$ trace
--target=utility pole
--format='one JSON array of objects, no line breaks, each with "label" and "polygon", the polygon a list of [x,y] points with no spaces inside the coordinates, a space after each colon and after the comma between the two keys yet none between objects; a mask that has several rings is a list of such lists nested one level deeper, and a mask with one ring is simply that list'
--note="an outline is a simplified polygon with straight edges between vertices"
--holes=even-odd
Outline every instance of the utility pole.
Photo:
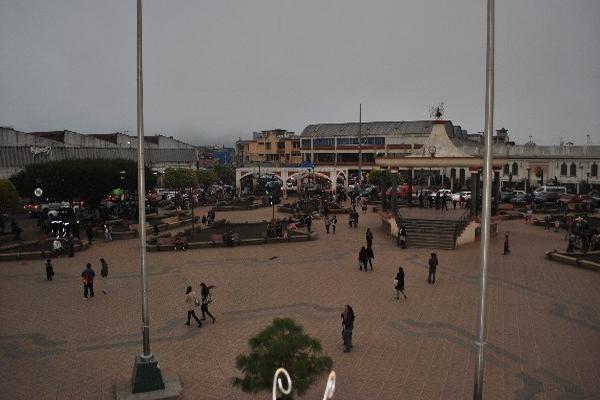
[{"label": "utility pole", "polygon": [[359,104],[359,120],[358,141],[358,155],[359,161],[358,159],[359,177],[359,184],[362,188],[362,130],[362,104]]},{"label": "utility pole", "polygon": [[166,388],[157,358],[152,353],[150,347],[148,301],[148,291],[146,269],[146,225],[145,204],[144,137],[143,104],[142,44],[142,0],[137,0],[137,124],[138,146],[138,208],[140,247],[141,284],[142,304],[142,334],[143,350],[142,354],[136,355],[134,365],[130,389],[131,393],[138,393],[161,390]]},{"label": "utility pole", "polygon": [[481,271],[480,284],[480,300],[479,305],[477,345],[478,351],[475,365],[474,400],[483,400],[483,385],[485,362],[485,319],[486,303],[488,254],[490,237],[491,199],[492,149],[492,144],[494,108],[494,64],[495,26],[495,0],[487,0],[487,36],[486,69],[485,116],[485,144],[483,174],[483,198],[480,254],[480,267]]}]

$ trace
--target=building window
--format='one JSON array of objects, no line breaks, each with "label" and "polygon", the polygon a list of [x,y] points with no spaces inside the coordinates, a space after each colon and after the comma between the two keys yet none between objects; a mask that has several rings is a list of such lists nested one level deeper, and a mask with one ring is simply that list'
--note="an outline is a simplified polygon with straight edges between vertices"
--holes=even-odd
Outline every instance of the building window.
[{"label": "building window", "polygon": [[311,139],[303,139],[301,142],[301,147],[304,148],[311,148]]},{"label": "building window", "polygon": [[316,147],[321,147],[334,146],[334,138],[319,138],[313,140],[313,145]]},{"label": "building window", "polygon": [[368,138],[363,138],[363,144],[376,145],[384,145],[385,143],[385,138],[381,137],[366,137]]},{"label": "building window", "polygon": [[518,176],[518,165],[515,161],[512,165],[512,175],[514,176]]},{"label": "building window", "polygon": [[509,164],[505,164],[503,168],[503,175],[509,175],[510,171],[510,167]]},{"label": "building window", "polygon": [[270,142],[266,142],[265,145],[265,150],[270,150],[271,148],[271,144]]},{"label": "building window", "polygon": [[351,146],[358,145],[358,138],[337,138],[337,146]]},{"label": "building window", "polygon": [[598,175],[598,166],[595,162],[591,167],[591,174],[589,174],[593,177],[597,177]]},{"label": "building window", "polygon": [[298,141],[294,141],[293,144],[293,148],[300,148],[300,142]]},{"label": "building window", "polygon": [[560,175],[562,176],[566,176],[567,174],[567,167],[566,163],[563,162],[561,165],[560,170]]},{"label": "building window", "polygon": [[570,174],[568,174],[572,177],[576,177],[577,173],[576,174],[577,168],[575,163],[571,163],[570,168]]}]

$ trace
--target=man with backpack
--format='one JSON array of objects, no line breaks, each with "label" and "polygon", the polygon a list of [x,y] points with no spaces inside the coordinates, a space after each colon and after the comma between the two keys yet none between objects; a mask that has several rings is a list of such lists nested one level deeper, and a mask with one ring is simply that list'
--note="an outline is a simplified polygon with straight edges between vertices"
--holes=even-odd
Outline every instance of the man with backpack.
[{"label": "man with backpack", "polygon": [[81,273],[82,281],[84,288],[84,299],[87,300],[88,298],[88,291],[92,300],[94,297],[93,280],[94,282],[95,273],[92,268],[90,263],[86,263],[86,269]]}]

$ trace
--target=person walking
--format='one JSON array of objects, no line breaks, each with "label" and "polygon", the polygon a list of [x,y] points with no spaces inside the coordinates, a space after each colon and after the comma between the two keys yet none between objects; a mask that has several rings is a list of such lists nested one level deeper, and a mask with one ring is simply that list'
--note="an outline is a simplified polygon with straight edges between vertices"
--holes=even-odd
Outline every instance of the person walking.
[{"label": "person walking", "polygon": [[332,233],[335,234],[336,232],[337,217],[334,214],[331,220]]},{"label": "person walking", "polygon": [[354,228],[358,228],[359,213],[358,213],[355,208],[353,214],[353,218]]},{"label": "person walking", "polygon": [[396,292],[396,299],[399,300],[399,295],[401,291],[404,296],[405,300],[407,299],[407,298],[404,287],[405,275],[404,271],[402,267],[399,267],[399,269],[394,280]]},{"label": "person walking", "polygon": [[[373,250],[371,246],[368,246],[366,249],[365,253],[366,259],[371,268],[371,272],[373,269],[372,259],[374,259],[374,254]],[[365,272],[367,269],[367,262],[365,262]]]},{"label": "person walking", "polygon": [[326,233],[329,234],[330,229],[331,221],[328,215],[326,215],[324,219],[325,229],[326,227]]},{"label": "person walking", "polygon": [[75,245],[74,241],[74,237],[72,232],[70,232],[67,238],[67,245],[68,255],[70,258],[74,257],[74,245]]},{"label": "person walking", "polygon": [[103,226],[104,236],[105,236],[105,240],[110,241],[112,241],[111,231],[110,224],[106,222],[105,223]]},{"label": "person walking", "polygon": [[557,232],[558,232],[558,230],[560,226],[560,222],[558,218],[557,217],[554,221],[554,229],[555,227],[554,231]]},{"label": "person walking", "polygon": [[312,218],[310,215],[307,215],[305,218],[305,223],[307,227],[307,229],[309,233],[311,232]]},{"label": "person walking", "polygon": [[88,223],[86,227],[86,237],[87,235],[89,245],[92,245],[92,241],[94,236],[94,231],[93,227],[91,223]]},{"label": "person walking", "polygon": [[201,306],[202,320],[205,320],[207,314],[211,318],[213,323],[217,320],[209,311],[208,306],[212,301],[212,297],[210,293],[210,289],[214,288],[214,286],[207,286],[203,281],[200,285],[201,289]]},{"label": "person walking", "polygon": [[88,293],[93,300],[94,296],[94,292],[93,285],[95,274],[90,263],[86,263],[86,269],[81,273],[82,281],[84,288],[84,299],[87,300],[88,298]]},{"label": "person walking", "polygon": [[185,300],[187,308],[187,321],[184,325],[190,326],[190,320],[192,316],[198,324],[198,328],[202,327],[202,323],[195,313],[195,308],[199,303],[197,296],[195,291],[193,291],[191,286],[188,286],[186,290],[186,298]]},{"label": "person walking", "polygon": [[358,258],[359,266],[359,270],[363,270],[363,268],[364,266],[364,270],[367,271],[367,262],[368,258],[367,257],[366,248],[363,246],[362,246],[359,252]]},{"label": "person walking", "polygon": [[366,235],[366,239],[367,247],[372,247],[373,239],[373,235],[370,229],[371,228],[367,228]]},{"label": "person walking", "polygon": [[441,209],[446,211],[448,210],[447,201],[447,195],[445,192],[441,197]]},{"label": "person walking", "polygon": [[346,305],[342,314],[341,313],[342,323],[342,338],[343,340],[344,352],[350,352],[353,347],[352,342],[353,327],[355,316],[353,309],[350,305]]},{"label": "person walking", "polygon": [[403,226],[402,226],[399,233],[397,237],[398,239],[398,244],[401,249],[406,249],[407,245],[407,232],[405,227]]},{"label": "person walking", "polygon": [[104,258],[100,259],[101,266],[101,270],[100,274],[102,279],[103,289],[102,291],[105,295],[109,293],[108,282],[108,265]]},{"label": "person walking", "polygon": [[435,275],[438,264],[438,261],[436,253],[431,253],[431,256],[428,262],[429,267],[428,278],[427,280],[429,284],[435,284]]},{"label": "person walking", "polygon": [[504,253],[502,254],[506,255],[510,253],[509,242],[509,234],[507,233],[505,234],[504,247]]},{"label": "person walking", "polygon": [[49,257],[46,262],[45,268],[46,270],[47,281],[52,281],[55,274],[54,273],[53,266]]}]

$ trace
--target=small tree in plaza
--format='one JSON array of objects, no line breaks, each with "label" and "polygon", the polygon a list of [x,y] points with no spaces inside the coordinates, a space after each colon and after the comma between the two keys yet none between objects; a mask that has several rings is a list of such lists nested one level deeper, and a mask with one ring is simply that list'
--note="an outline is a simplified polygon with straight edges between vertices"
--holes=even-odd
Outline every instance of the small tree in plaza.
[{"label": "small tree in plaza", "polygon": [[164,181],[166,186],[172,188],[178,188],[178,189],[194,187],[198,185],[198,180],[195,171],[191,169],[179,168],[167,168],[164,173]]},{"label": "small tree in plaza", "polygon": [[[84,199],[93,209],[97,207],[102,200],[115,188],[122,188],[134,193],[137,189],[137,163],[131,160],[119,159],[75,159],[71,160],[52,161],[44,163],[28,165],[24,170],[10,178],[20,195],[27,198],[31,197],[35,188],[39,187],[43,189],[45,197],[56,200]],[[149,167],[145,167],[145,180],[147,189],[153,188],[156,183],[156,179]]]},{"label": "small tree in plaza", "polygon": [[15,209],[18,205],[19,198],[17,190],[11,181],[4,179],[0,179],[0,211],[9,210]]},{"label": "small tree in plaza", "polygon": [[239,387],[245,392],[254,394],[260,391],[271,391],[274,373],[281,366],[289,372],[293,382],[293,391],[289,396],[295,393],[301,395],[305,394],[311,385],[323,374],[331,369],[333,363],[330,357],[323,354],[320,342],[306,334],[303,328],[290,318],[275,318],[271,324],[249,340],[250,354],[240,354],[236,360],[236,367],[244,373],[242,378],[237,377],[233,379],[233,385]]},{"label": "small tree in plaza", "polygon": [[216,175],[219,181],[221,181],[225,184],[229,184],[231,185],[235,184],[235,168],[230,165],[216,165],[212,169]]},{"label": "small tree in plaza", "polygon": [[219,178],[213,169],[206,169],[204,170],[200,170],[196,171],[196,175],[198,180],[199,185],[206,188],[219,180]]}]

